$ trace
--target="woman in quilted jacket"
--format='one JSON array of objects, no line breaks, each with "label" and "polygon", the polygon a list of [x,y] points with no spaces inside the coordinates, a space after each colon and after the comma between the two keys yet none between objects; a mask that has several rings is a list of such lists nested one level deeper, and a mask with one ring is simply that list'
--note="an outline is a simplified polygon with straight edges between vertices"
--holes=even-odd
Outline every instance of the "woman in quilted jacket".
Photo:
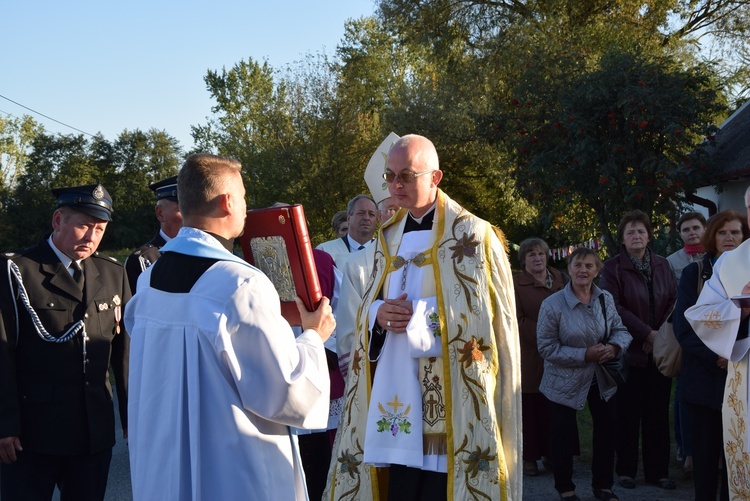
[{"label": "woman in quilted jacket", "polygon": [[632,339],[620,319],[611,295],[592,283],[603,267],[595,252],[586,248],[577,248],[568,257],[568,270],[571,280],[563,289],[542,302],[537,327],[537,343],[539,352],[544,360],[544,372],[539,390],[550,400],[552,426],[550,451],[554,467],[555,488],[563,501],[578,501],[573,480],[573,452],[575,447],[576,413],[588,402],[593,422],[592,487],[594,496],[601,500],[618,500],[612,490],[615,444],[616,409],[613,398],[618,386],[603,366],[626,351]]}]

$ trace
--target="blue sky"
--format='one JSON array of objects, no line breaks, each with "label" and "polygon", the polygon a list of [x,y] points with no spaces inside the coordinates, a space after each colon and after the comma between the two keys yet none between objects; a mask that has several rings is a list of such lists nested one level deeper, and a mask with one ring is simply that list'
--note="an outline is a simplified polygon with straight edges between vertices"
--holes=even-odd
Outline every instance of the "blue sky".
[{"label": "blue sky", "polygon": [[[116,1],[106,0],[91,1],[9,0],[0,3],[0,48],[0,95],[91,134],[102,133],[110,141],[124,130],[165,130],[180,141],[185,149],[191,147],[190,126],[205,123],[212,103],[202,80],[208,69],[229,68],[241,59],[266,60],[277,70],[302,59],[306,53],[324,53],[332,56],[343,35],[345,20],[374,14],[373,0],[325,0],[321,2],[300,0],[215,0],[210,2],[145,0]],[[72,130],[0,98],[0,115],[31,115],[51,133],[78,134]]]}]

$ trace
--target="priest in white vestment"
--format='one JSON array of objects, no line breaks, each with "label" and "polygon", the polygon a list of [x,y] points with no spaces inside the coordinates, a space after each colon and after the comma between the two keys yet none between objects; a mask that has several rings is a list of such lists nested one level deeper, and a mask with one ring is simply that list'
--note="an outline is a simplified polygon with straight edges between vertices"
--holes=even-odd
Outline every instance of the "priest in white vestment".
[{"label": "priest in white vestment", "polygon": [[[748,415],[750,364],[750,340],[749,336],[750,300],[738,306],[731,298],[740,295],[750,295],[750,239],[734,250],[723,253],[714,265],[713,275],[706,283],[695,305],[685,312],[685,316],[695,332],[708,348],[718,355],[729,360],[722,410],[724,450],[727,468],[730,500],[750,500],[750,425]],[[744,196],[750,224],[750,187]]]},{"label": "priest in white vestment", "polygon": [[240,163],[233,159],[201,154],[188,157],[177,178],[185,227],[161,249],[163,256],[140,276],[138,294],[126,308],[124,320],[131,338],[128,417],[130,460],[134,499],[205,500],[305,500],[307,496],[296,440],[289,427],[326,428],[329,402],[329,376],[323,344],[336,325],[327,298],[313,314],[301,308],[303,332],[297,339],[280,313],[279,297],[266,275],[232,254],[232,240],[243,231],[246,209]]},{"label": "priest in white vestment", "polygon": [[[522,499],[520,355],[512,278],[503,234],[461,207],[436,187],[442,178],[434,145],[426,138],[408,134],[395,143],[389,152],[385,176],[395,203],[403,208],[381,228],[376,244],[374,270],[369,279],[358,315],[342,414],[325,499],[367,500],[372,499],[492,499],[518,501]],[[378,469],[388,467],[388,481]]]}]

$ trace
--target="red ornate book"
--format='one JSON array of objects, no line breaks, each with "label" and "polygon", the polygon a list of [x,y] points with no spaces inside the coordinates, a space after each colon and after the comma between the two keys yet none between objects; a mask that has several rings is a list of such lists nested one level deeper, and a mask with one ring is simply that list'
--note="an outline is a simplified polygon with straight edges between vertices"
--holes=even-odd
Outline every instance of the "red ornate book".
[{"label": "red ornate book", "polygon": [[308,311],[314,311],[318,306],[322,298],[306,221],[302,205],[293,205],[260,209],[248,210],[243,235],[239,237],[245,260],[262,271],[273,283],[281,301],[281,312],[290,325],[297,326],[302,325],[294,298],[299,295]]}]

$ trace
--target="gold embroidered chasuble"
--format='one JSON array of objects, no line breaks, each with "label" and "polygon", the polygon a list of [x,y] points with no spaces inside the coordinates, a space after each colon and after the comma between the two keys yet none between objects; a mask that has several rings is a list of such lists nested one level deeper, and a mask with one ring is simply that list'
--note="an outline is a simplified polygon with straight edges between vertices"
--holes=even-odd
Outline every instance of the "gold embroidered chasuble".
[{"label": "gold embroidered chasuble", "polygon": [[[448,499],[490,499],[520,501],[522,496],[520,355],[512,277],[507,255],[506,242],[502,232],[468,212],[439,190],[429,258],[436,290],[438,313],[436,331],[442,345],[442,357],[420,360],[420,367],[431,364],[435,367],[431,383],[441,387],[446,413],[444,439],[439,440],[441,452],[447,453]],[[370,307],[382,291],[388,274],[393,268],[407,213],[403,209],[379,231],[374,266],[358,314],[345,395],[345,407],[340,421],[324,499],[339,500],[380,499],[381,488],[375,468],[363,462],[365,431],[379,424],[367,421],[374,367],[368,360]],[[434,437],[425,439],[425,452],[434,452]],[[425,383],[420,381],[425,396],[431,394]],[[429,413],[429,401],[422,401],[425,413]],[[393,279],[400,279],[401,269],[394,271]]]}]

